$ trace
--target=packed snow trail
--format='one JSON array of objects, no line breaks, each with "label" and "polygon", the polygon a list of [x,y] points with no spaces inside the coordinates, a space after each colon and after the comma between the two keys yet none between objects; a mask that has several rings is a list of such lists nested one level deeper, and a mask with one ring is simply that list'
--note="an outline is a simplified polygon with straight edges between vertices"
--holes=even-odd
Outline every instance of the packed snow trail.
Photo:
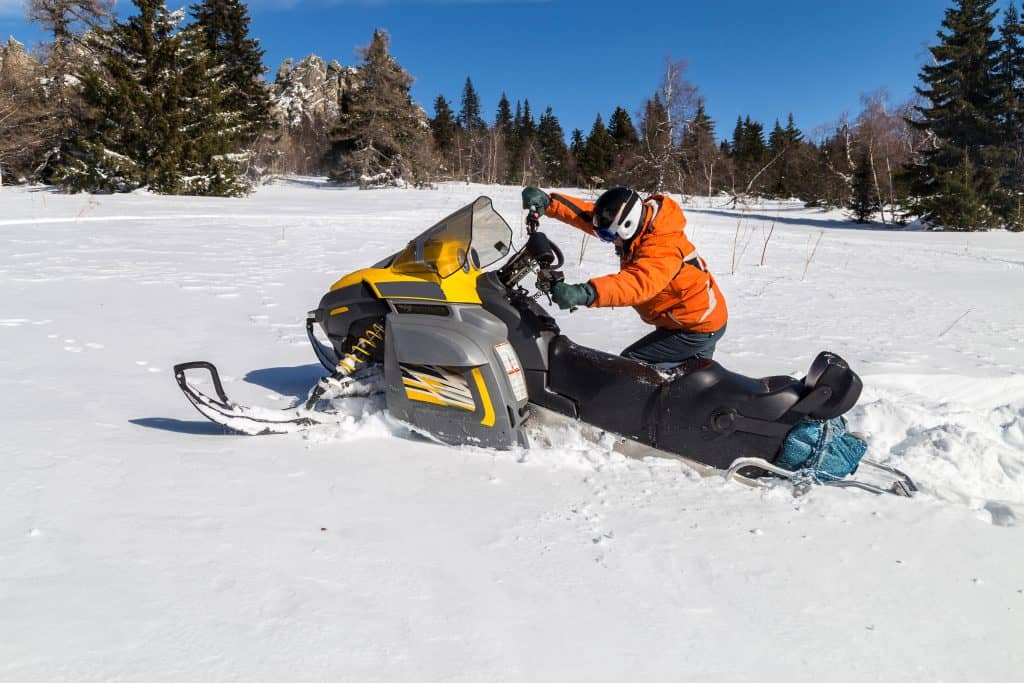
[{"label": "packed snow trail", "polygon": [[[723,287],[733,316],[716,358],[746,375],[802,374],[816,352],[826,347],[845,356],[865,380],[865,394],[850,421],[872,441],[871,455],[909,471],[925,492],[913,501],[821,488],[795,500],[784,486],[762,491],[697,476],[673,461],[631,461],[569,429],[551,434],[552,446],[504,453],[443,447],[407,433],[380,410],[379,397],[352,399],[341,422],[305,433],[256,439],[232,436],[201,419],[181,396],[170,371],[174,363],[199,358],[217,363],[231,398],[257,405],[292,406],[322,373],[305,337],[304,316],[337,276],[392,252],[431,221],[485,193],[514,225],[519,214],[517,189],[444,184],[435,190],[370,192],[282,183],[242,200],[125,196],[67,196],[18,188],[0,189],[0,416],[0,680],[781,680],[1003,681],[1022,670],[1024,531],[1024,275],[1018,234],[963,235],[854,229],[841,217],[779,202],[735,212],[691,204],[688,231]],[[567,334],[582,343],[615,352],[646,331],[630,310],[586,310],[558,317]],[[579,262],[580,237],[551,225],[546,231],[565,248],[569,282],[614,270],[611,251],[592,241]],[[760,266],[767,227],[779,219]],[[807,244],[825,231],[810,263]]]}]

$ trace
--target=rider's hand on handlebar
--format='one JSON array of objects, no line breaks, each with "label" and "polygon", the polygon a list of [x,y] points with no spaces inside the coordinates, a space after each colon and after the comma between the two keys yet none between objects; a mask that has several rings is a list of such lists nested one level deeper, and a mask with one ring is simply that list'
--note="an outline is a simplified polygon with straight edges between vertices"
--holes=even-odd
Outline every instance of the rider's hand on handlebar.
[{"label": "rider's hand on handlebar", "polygon": [[592,285],[588,283],[574,284],[567,284],[563,282],[558,282],[553,285],[551,292],[551,299],[563,310],[571,309],[580,306],[589,306],[596,299],[596,293]]},{"label": "rider's hand on handlebar", "polygon": [[522,201],[524,210],[534,209],[541,215],[543,215],[551,201],[547,193],[535,187],[530,186],[522,189]]}]

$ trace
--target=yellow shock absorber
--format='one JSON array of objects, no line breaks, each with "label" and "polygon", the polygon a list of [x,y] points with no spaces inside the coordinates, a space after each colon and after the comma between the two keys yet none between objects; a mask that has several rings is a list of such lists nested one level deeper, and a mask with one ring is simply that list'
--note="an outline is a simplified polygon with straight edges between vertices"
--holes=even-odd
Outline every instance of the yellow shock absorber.
[{"label": "yellow shock absorber", "polygon": [[373,352],[384,340],[384,327],[378,322],[369,327],[363,336],[359,338],[346,355],[339,361],[336,375],[346,376],[352,373],[363,363],[372,358]]},{"label": "yellow shock absorber", "polygon": [[306,404],[306,409],[312,409],[315,403],[322,398],[329,388],[336,386],[344,379],[353,373],[362,365],[372,358],[374,352],[384,341],[385,328],[381,323],[375,322],[364,333],[338,363],[334,374],[329,377],[322,378],[312,390]]}]

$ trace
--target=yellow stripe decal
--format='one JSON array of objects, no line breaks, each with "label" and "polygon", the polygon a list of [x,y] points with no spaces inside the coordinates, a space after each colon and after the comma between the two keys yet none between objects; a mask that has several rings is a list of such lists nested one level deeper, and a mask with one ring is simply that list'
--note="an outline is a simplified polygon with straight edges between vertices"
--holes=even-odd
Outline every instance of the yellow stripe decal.
[{"label": "yellow stripe decal", "polygon": [[475,403],[461,401],[453,397],[443,395],[434,388],[427,384],[404,378],[403,383],[405,387],[407,397],[413,400],[421,401],[443,406],[463,409],[471,412],[475,410]]},{"label": "yellow stripe decal", "polygon": [[349,306],[343,306],[331,310],[329,315],[335,315],[349,311]]},{"label": "yellow stripe decal", "polygon": [[480,368],[472,368],[472,374],[481,397],[484,407],[484,416],[480,423],[488,427],[493,427],[495,423],[495,415],[490,397]]},{"label": "yellow stripe decal", "polygon": [[408,398],[412,400],[429,403],[442,406],[449,407],[447,403],[433,394],[416,389],[406,387],[406,393]]}]

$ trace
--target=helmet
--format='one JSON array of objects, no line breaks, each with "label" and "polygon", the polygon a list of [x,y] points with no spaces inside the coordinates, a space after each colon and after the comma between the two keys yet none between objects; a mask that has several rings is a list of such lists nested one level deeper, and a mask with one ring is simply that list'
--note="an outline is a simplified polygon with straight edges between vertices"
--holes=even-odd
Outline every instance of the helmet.
[{"label": "helmet", "polygon": [[613,241],[617,236],[627,241],[633,238],[641,226],[643,205],[640,195],[629,188],[618,187],[606,191],[597,199],[594,210],[593,223],[596,235],[605,241]]}]

